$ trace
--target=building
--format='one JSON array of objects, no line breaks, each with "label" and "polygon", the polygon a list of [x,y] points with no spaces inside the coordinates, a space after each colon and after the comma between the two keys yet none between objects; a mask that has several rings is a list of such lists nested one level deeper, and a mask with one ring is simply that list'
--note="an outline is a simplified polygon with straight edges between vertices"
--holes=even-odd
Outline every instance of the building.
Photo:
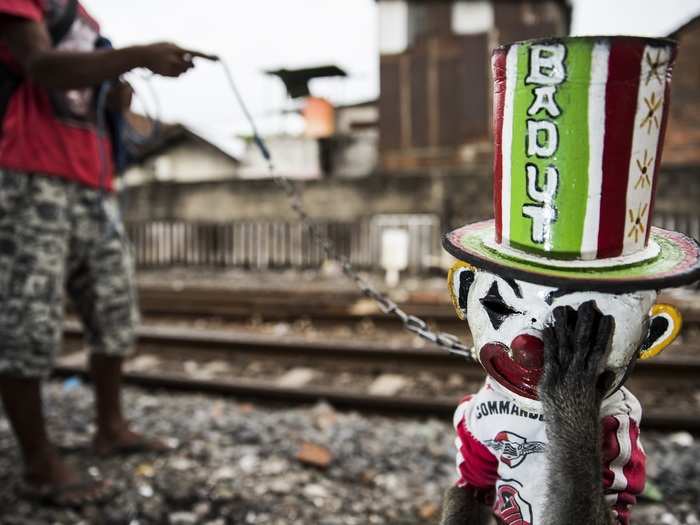
[{"label": "building", "polygon": [[126,141],[128,154],[132,163],[124,174],[124,181],[129,185],[138,185],[161,181],[182,182],[194,182],[202,180],[213,180],[229,178],[240,169],[241,161],[230,149],[218,146],[182,124],[170,124],[153,120],[138,114],[130,112],[126,114]]},{"label": "building", "polygon": [[673,74],[670,112],[665,145],[663,162],[665,167],[695,166],[700,168],[700,68],[697,58],[700,54],[700,15],[691,20],[668,36],[679,41],[679,48]]},{"label": "building", "polygon": [[[299,185],[304,194],[304,206],[314,219],[341,221],[369,220],[376,215],[422,214],[436,217],[441,229],[491,215],[491,96],[490,49],[501,43],[549,35],[564,35],[568,33],[570,15],[566,0],[517,1],[497,0],[465,1],[433,1],[379,0],[380,94],[378,100],[334,108],[334,133],[328,137],[266,137],[279,174],[307,180]],[[233,221],[238,220],[295,220],[282,191],[267,176],[266,165],[251,142],[247,142],[243,151],[228,168],[228,176],[202,178],[198,184],[178,184],[179,176],[134,188],[129,199],[131,220]],[[171,143],[184,152],[200,146],[191,136],[184,144]],[[221,159],[220,151],[208,150]],[[153,157],[150,161],[155,166],[159,161]]]},{"label": "building", "polygon": [[[156,182],[191,183],[236,179],[257,179],[270,177],[269,168],[253,141],[234,137],[219,141],[201,134],[185,125],[156,122],[135,113],[127,113],[128,131],[127,137],[129,154],[133,164],[125,171],[124,178],[127,185],[135,186]],[[288,177],[299,179],[317,179],[322,177],[322,147],[317,139],[299,136],[273,136],[266,138],[266,143],[273,155],[278,172]]]},{"label": "building", "polygon": [[467,165],[489,165],[491,150],[491,83],[490,62],[491,50],[502,43],[547,36],[562,36],[569,33],[570,9],[565,0],[520,1],[498,0],[420,1],[392,0],[378,0],[380,36],[380,89],[379,110],[381,170],[392,172],[410,172],[436,168],[462,170]]},{"label": "building", "polygon": [[335,132],[332,138],[326,142],[328,149],[327,175],[337,178],[360,178],[376,173],[378,164],[379,119],[377,99],[349,105],[335,107]]},{"label": "building", "polygon": [[700,215],[697,210],[700,197],[700,71],[697,58],[700,54],[700,14],[686,23],[668,36],[678,41],[679,45],[671,87],[671,101],[668,119],[657,195],[655,205],[655,222],[658,226],[680,230],[700,240]]},{"label": "building", "polygon": [[[411,251],[435,257],[441,253],[432,240],[442,232],[463,223],[492,216],[491,185],[492,139],[490,49],[507,42],[568,33],[570,13],[565,0],[517,1],[431,1],[377,0],[380,20],[380,95],[377,100],[337,107],[322,103],[320,132],[312,135],[266,137],[280,174],[298,179],[306,212],[357,260],[371,266],[372,257],[358,254],[372,253],[383,228],[423,228],[410,239],[429,239],[411,244]],[[282,232],[296,231],[300,228],[285,193],[268,176],[265,162],[250,140],[237,152],[219,147],[183,126],[163,127],[160,142],[142,151],[141,165],[133,171],[148,183],[129,189],[127,211],[143,253],[150,253],[148,246],[159,246],[164,232],[178,231],[196,253],[200,246],[224,247],[216,260],[268,253]],[[700,72],[696,58],[700,53],[700,16],[686,23],[671,35],[681,42],[672,85],[672,99],[655,214],[657,225],[678,230],[700,238],[700,215],[696,212],[700,196]],[[318,246],[310,241],[298,241],[302,254],[317,253]],[[289,110],[303,113],[303,106]]]}]

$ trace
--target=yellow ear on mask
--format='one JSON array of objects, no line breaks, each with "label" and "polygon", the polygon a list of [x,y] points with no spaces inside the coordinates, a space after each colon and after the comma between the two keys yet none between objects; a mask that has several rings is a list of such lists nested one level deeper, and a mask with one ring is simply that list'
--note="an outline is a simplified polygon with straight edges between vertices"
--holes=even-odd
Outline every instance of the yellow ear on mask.
[{"label": "yellow ear on mask", "polygon": [[463,272],[468,272],[472,274],[472,278],[476,270],[474,266],[462,261],[457,261],[452,266],[448,272],[448,288],[452,302],[458,317],[462,320],[466,320],[466,297],[462,297],[460,302],[460,287],[461,279],[460,277]]},{"label": "yellow ear on mask", "polygon": [[639,353],[639,358],[643,360],[649,359],[661,353],[665,348],[671,344],[680,332],[682,324],[682,317],[679,311],[673,306],[666,304],[655,304],[650,311],[650,317],[649,332],[645,341]]}]

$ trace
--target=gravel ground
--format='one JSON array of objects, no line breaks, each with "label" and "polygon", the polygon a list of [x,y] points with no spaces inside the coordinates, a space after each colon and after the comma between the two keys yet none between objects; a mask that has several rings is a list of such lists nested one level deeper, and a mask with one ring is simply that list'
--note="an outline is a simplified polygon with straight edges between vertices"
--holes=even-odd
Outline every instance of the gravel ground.
[{"label": "gravel ground", "polygon": [[[178,440],[178,451],[158,459],[142,456],[101,461],[84,452],[71,454],[71,460],[113,479],[122,494],[102,508],[86,508],[81,513],[37,507],[15,499],[15,484],[20,473],[18,455],[6,420],[0,417],[0,524],[177,524],[356,525],[375,524],[409,525],[437,522],[441,492],[453,481],[453,434],[449,422],[405,420],[340,413],[325,405],[296,408],[265,407],[197,395],[156,394],[130,388],[126,390],[127,407],[141,429]],[[658,484],[676,518],[662,505],[638,505],[635,525],[697,524],[700,505],[700,441],[682,433],[671,435],[644,435],[651,478]],[[69,382],[46,385],[47,410],[53,437],[66,447],[79,450],[90,440],[92,397],[88,388]],[[296,458],[303,443],[312,443],[327,448],[332,456],[327,468],[310,467]]]}]

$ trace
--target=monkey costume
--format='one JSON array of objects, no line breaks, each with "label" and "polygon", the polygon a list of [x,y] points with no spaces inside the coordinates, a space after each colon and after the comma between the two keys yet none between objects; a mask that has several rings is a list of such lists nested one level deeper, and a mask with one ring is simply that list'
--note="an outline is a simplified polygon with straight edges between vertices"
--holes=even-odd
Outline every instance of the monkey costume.
[{"label": "monkey costume", "polygon": [[628,525],[630,508],[645,483],[645,457],[639,438],[641,406],[624,384],[637,358],[651,358],[671,343],[680,330],[681,318],[672,306],[655,304],[658,289],[689,284],[700,278],[700,252],[697,243],[684,235],[652,227],[653,203],[668,108],[671,71],[676,49],[674,41],[631,37],[582,37],[526,41],[502,47],[494,51],[494,220],[467,225],[445,235],[444,246],[458,261],[449,274],[449,287],[459,318],[467,320],[474,340],[474,354],[489,375],[482,389],[462,402],[455,413],[458,483],[446,493],[442,525],[471,525],[486,523],[481,506],[486,503],[500,522],[509,525]]}]

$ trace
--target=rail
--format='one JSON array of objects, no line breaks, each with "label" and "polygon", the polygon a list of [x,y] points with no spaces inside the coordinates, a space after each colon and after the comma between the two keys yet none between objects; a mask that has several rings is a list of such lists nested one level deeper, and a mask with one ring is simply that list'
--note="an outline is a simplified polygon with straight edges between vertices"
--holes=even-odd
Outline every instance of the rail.
[{"label": "rail", "polygon": [[[334,370],[344,364],[361,365],[372,371],[385,370],[407,374],[428,373],[435,371],[457,373],[464,378],[464,386],[483,380],[483,373],[478,366],[435,349],[418,350],[354,342],[310,342],[299,339],[237,334],[221,331],[207,331],[165,327],[142,327],[138,333],[143,352],[153,355],[171,355],[171,359],[179,359],[179,352],[185,351],[188,359],[196,360],[201,351],[203,363],[214,352],[219,352],[218,360],[230,359],[234,364],[240,362],[244,353],[247,359],[284,365],[284,360],[295,360],[309,366]],[[127,370],[124,377],[126,383],[147,388],[200,392],[206,394],[250,398],[261,401],[289,404],[318,402],[324,400],[341,409],[416,417],[450,417],[459,400],[458,395],[382,395],[355,388],[339,388],[332,384],[306,384],[290,386],[269,378],[246,378],[234,373],[221,378],[190,377],[162,369],[160,361],[150,370]],[[640,392],[657,391],[666,394],[668,385],[685,390],[694,388],[700,369],[700,360],[694,357],[639,362],[630,380]],[[665,431],[682,430],[700,434],[700,417],[687,410],[647,407],[643,423],[644,428]],[[57,377],[79,376],[90,379],[84,363],[71,362],[70,357],[61,359],[54,372]],[[77,324],[67,324],[65,332],[67,342],[74,345],[83,335]]]}]

